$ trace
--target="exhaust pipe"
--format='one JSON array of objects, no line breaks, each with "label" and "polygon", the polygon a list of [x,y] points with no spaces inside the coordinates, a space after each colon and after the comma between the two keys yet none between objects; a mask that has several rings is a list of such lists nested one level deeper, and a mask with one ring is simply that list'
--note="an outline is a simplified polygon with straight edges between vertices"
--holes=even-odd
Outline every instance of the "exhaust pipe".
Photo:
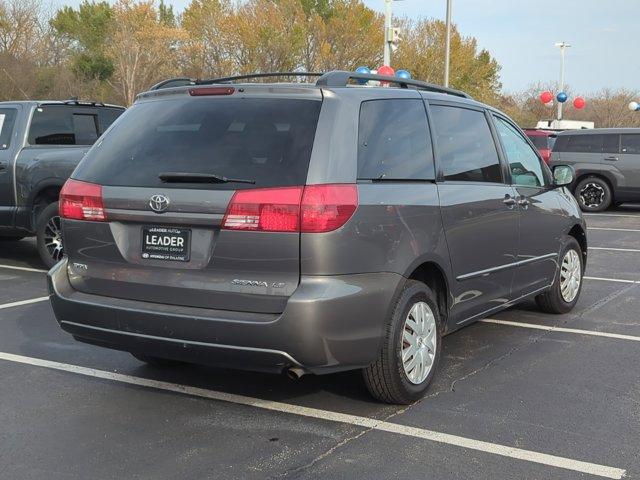
[{"label": "exhaust pipe", "polygon": [[288,369],[287,368],[286,373],[287,377],[293,380],[298,380],[307,373],[305,370],[299,367],[292,367]]}]

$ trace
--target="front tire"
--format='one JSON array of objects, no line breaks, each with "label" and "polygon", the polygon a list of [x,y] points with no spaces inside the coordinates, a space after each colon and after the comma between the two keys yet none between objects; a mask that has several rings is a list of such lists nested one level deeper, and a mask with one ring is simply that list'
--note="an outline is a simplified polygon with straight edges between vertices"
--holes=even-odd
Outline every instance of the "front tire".
[{"label": "front tire", "polygon": [[612,202],[613,198],[610,186],[607,181],[600,177],[594,176],[589,176],[578,183],[574,191],[574,195],[582,211],[589,212],[600,212],[608,209]]},{"label": "front tire", "polygon": [[37,246],[38,252],[43,262],[48,268],[52,268],[56,264],[64,257],[64,253],[61,224],[61,220],[58,209],[58,202],[54,202],[45,207],[38,216],[36,222],[36,230]]},{"label": "front tire", "polygon": [[584,271],[582,250],[578,242],[572,237],[570,237],[564,248],[560,257],[560,263],[554,283],[550,289],[544,293],[536,297],[536,301],[540,309],[545,313],[560,314],[566,313],[572,310],[578,301],[581,290]]},{"label": "front tire", "polygon": [[364,380],[368,390],[373,397],[383,402],[395,404],[410,404],[423,397],[429,386],[437,369],[441,350],[441,319],[435,295],[430,288],[421,282],[408,280],[397,301],[385,330],[382,348],[376,360],[363,371]]}]

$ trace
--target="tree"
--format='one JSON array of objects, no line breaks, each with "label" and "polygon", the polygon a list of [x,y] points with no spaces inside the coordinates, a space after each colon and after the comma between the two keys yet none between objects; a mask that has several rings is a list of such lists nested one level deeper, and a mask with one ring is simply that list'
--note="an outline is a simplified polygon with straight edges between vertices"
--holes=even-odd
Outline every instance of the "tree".
[{"label": "tree", "polygon": [[132,104],[137,94],[161,79],[177,74],[177,49],[181,40],[185,39],[184,32],[179,28],[166,25],[162,20],[152,0],[135,3],[131,0],[120,0],[113,6],[114,18],[114,30],[105,54],[115,65],[112,84],[126,105]]},{"label": "tree", "polygon": [[231,45],[228,38],[228,31],[233,28],[231,24],[233,20],[233,7],[229,0],[192,0],[182,15],[182,26],[187,36],[182,48],[183,66],[185,74],[199,78],[224,76],[236,72],[236,65],[231,57],[230,50]]},{"label": "tree", "polygon": [[383,16],[369,8],[359,0],[334,0],[331,4],[331,13],[327,19],[323,18],[324,28],[318,29],[318,34],[315,40],[318,44],[318,54],[312,67],[317,70],[324,71],[335,69],[355,70],[359,65],[369,65],[373,68],[381,64],[384,38],[383,21]]},{"label": "tree", "polygon": [[76,75],[82,79],[106,81],[113,75],[115,68],[112,61],[106,54],[106,45],[113,33],[115,27],[113,10],[107,2],[92,2],[85,0],[79,6],[77,10],[67,6],[59,10],[51,21],[51,25],[59,35],[69,41],[73,52],[71,56],[71,66]]},{"label": "tree", "polygon": [[[444,22],[424,19],[416,21],[406,20],[402,21],[403,39],[393,57],[393,67],[409,70],[414,77],[434,83],[442,84],[444,76],[444,61],[445,55],[444,48],[446,31]],[[463,90],[480,101],[495,101],[501,91],[501,84],[499,80],[500,67],[496,60],[484,49],[479,49],[475,38],[461,36],[455,24],[452,28],[451,40],[450,83],[452,87]]]}]

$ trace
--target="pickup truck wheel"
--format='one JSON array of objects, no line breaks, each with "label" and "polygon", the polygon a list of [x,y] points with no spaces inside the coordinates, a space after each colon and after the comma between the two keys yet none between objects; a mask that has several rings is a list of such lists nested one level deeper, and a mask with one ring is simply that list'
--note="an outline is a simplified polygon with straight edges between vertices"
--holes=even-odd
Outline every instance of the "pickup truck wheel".
[{"label": "pickup truck wheel", "polygon": [[596,176],[589,176],[578,183],[575,189],[574,194],[582,211],[590,212],[600,212],[606,210],[611,204],[613,199],[611,189],[606,180]]},{"label": "pickup truck wheel", "polygon": [[386,328],[382,347],[377,359],[363,371],[364,381],[371,395],[380,401],[397,404],[410,404],[423,397],[436,372],[441,350],[441,321],[435,295],[430,288],[421,282],[409,280],[397,301]]},{"label": "pickup truck wheel", "polygon": [[560,262],[554,283],[550,289],[544,293],[537,296],[535,300],[541,310],[546,313],[559,314],[567,313],[572,310],[578,301],[582,285],[582,281],[584,272],[582,251],[580,246],[574,238],[570,237],[564,248],[560,257]]},{"label": "pickup truck wheel", "polygon": [[45,265],[50,268],[60,261],[64,256],[63,242],[62,238],[61,221],[58,210],[58,202],[54,202],[42,210],[36,221],[36,226],[37,248],[40,256]]}]

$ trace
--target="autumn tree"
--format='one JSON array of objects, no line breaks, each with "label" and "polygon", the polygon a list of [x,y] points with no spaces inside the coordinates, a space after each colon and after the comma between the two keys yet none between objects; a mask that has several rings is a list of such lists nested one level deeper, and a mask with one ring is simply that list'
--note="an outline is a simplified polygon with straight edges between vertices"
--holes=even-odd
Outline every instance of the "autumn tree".
[{"label": "autumn tree", "polygon": [[236,72],[236,65],[230,54],[231,46],[228,39],[229,32],[234,26],[229,24],[234,20],[233,7],[230,0],[192,0],[182,15],[182,25],[187,37],[183,43],[182,54],[183,71],[187,75],[198,78],[216,77],[228,75]]},{"label": "autumn tree", "polygon": [[[415,21],[406,20],[402,21],[403,39],[393,57],[393,67],[409,70],[415,78],[439,84],[443,83],[444,73],[444,67],[445,23],[437,20],[422,19]],[[452,27],[451,40],[450,83],[453,88],[461,89],[480,101],[491,101],[497,98],[501,89],[501,84],[499,78],[500,66],[487,50],[479,49],[475,38],[462,36],[455,25]]]},{"label": "autumn tree", "polygon": [[119,0],[113,7],[114,29],[105,53],[113,63],[115,68],[113,78],[110,82],[119,94],[126,105],[133,103],[136,95],[161,79],[177,74],[177,51],[179,44],[185,37],[184,32],[179,28],[168,25],[163,21],[152,0],[135,3],[130,0]]}]

